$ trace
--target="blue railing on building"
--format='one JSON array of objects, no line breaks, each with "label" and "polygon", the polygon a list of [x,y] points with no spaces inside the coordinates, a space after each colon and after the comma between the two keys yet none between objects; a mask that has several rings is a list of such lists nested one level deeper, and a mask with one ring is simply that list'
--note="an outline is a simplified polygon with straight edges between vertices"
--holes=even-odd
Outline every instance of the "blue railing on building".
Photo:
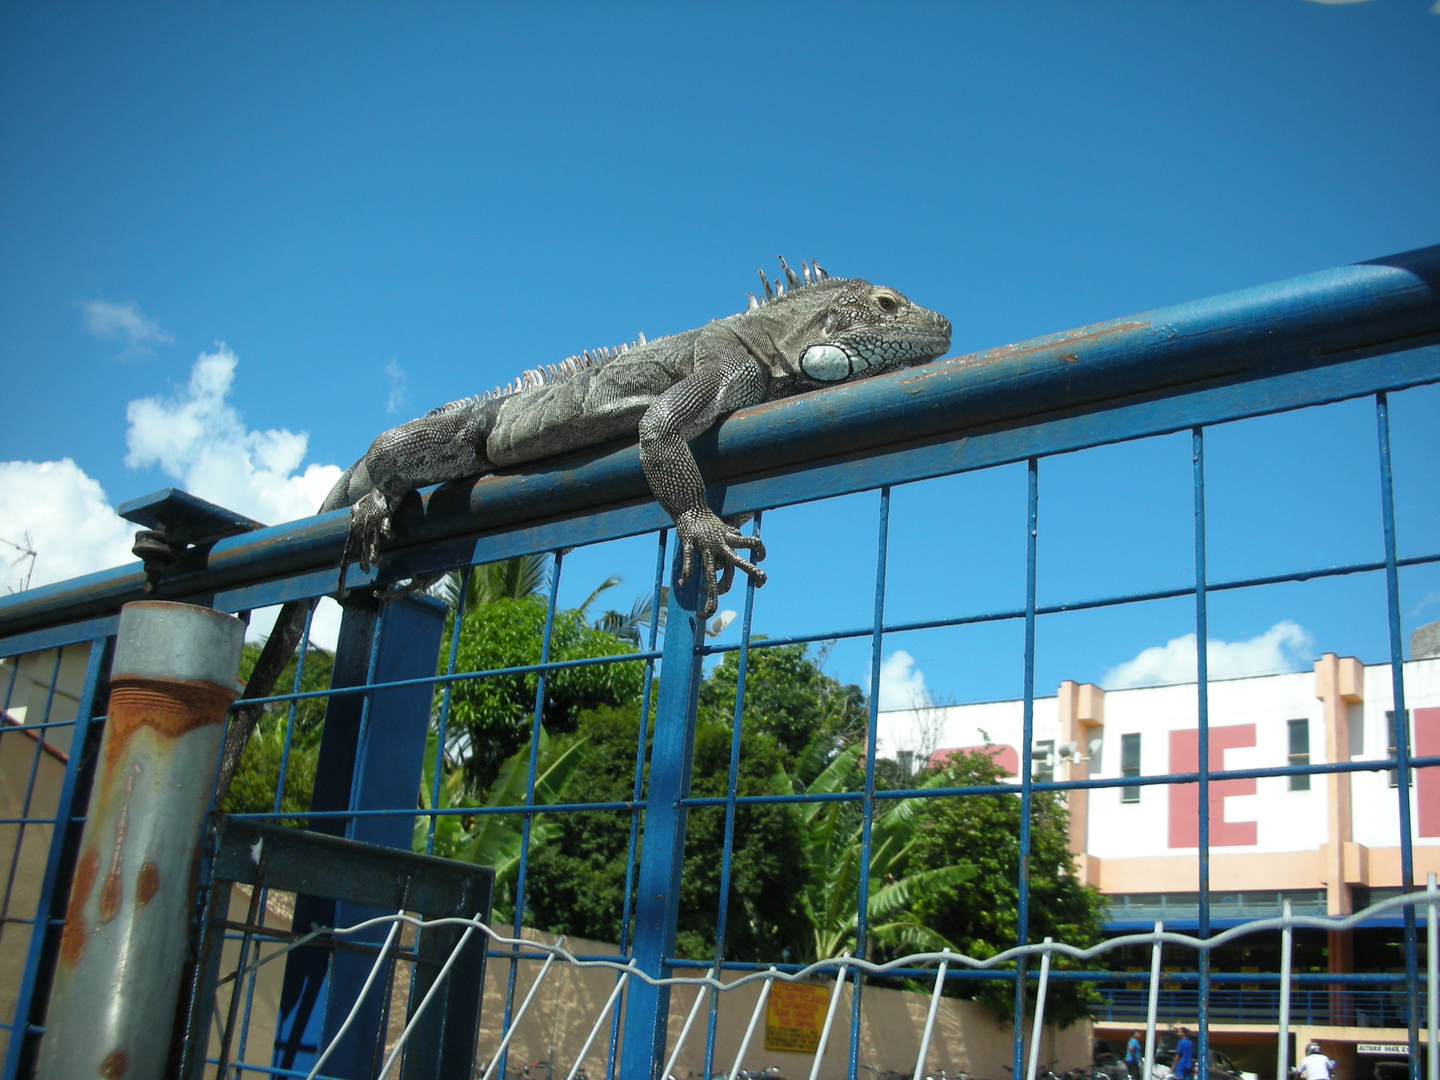
[{"label": "blue railing on building", "polygon": [[[1013,786],[900,792],[876,790],[874,749],[882,640],[888,633],[1009,621],[1023,626],[1022,852],[1028,851],[1029,803],[1036,791],[1191,782],[1201,785],[1196,923],[1203,939],[1221,913],[1209,891],[1208,785],[1218,778],[1360,771],[1381,767],[1372,762],[1221,772],[1208,762],[1206,650],[1199,650],[1199,768],[1194,774],[1037,784],[1031,781],[1036,619],[1049,614],[1178,597],[1193,597],[1197,640],[1207,640],[1209,594],[1261,585],[1362,573],[1384,574],[1395,714],[1404,717],[1399,569],[1440,562],[1440,549],[1400,557],[1396,547],[1387,394],[1440,379],[1440,248],[1428,248],[985,352],[758,408],[736,415],[696,449],[715,507],[726,514],[759,511],[846,493],[877,492],[875,605],[869,626],[833,627],[800,637],[751,638],[752,589],[738,646],[708,646],[696,612],[696,586],[672,590],[662,651],[665,678],[653,689],[657,638],[646,653],[609,659],[645,663],[657,711],[647,787],[643,787],[644,737],[637,749],[634,802],[614,808],[632,817],[631,877],[617,955],[653,977],[672,970],[679,870],[688,808],[762,803],[803,801],[803,796],[739,797],[734,774],[723,798],[690,798],[688,784],[696,692],[704,656],[802,641],[868,638],[871,648],[869,743],[864,790],[833,796],[858,802],[867,824],[861,859],[869,860],[868,823],[884,799],[1014,793]],[[9,1036],[4,1079],[22,1075],[38,1038],[103,706],[108,657],[121,603],[138,599],[177,599],[237,612],[330,593],[347,526],[344,512],[220,540],[185,560],[150,591],[139,567],[120,568],[0,600],[0,657],[54,648],[89,648],[87,673],[57,807],[44,815],[30,805],[38,766],[30,770],[22,813],[2,823],[22,831],[44,825],[54,833],[31,911],[11,912],[8,886],[0,932],[32,926],[16,1007],[0,1021]],[[1212,581],[1205,550],[1205,429],[1226,421],[1367,396],[1375,403],[1384,559],[1336,566],[1299,566],[1265,577]],[[1052,454],[1172,432],[1190,432],[1193,454],[1195,586],[1040,605],[1035,597],[1041,465]],[[651,532],[659,536],[654,596],[665,578],[667,521],[650,498],[633,447],[440,489],[408,501],[397,518],[398,548],[384,580],[465,567],[534,552],[556,552],[548,609],[555,610],[562,551],[571,547]],[[431,689],[487,673],[435,672],[434,650],[414,647],[440,615],[417,600],[384,606],[361,597],[346,609],[326,737],[333,758],[348,735],[350,758],[317,797],[312,829],[329,820],[351,835],[409,837],[414,802],[397,801],[377,766],[388,760],[417,760],[428,730]],[[916,624],[885,621],[890,488],[895,485],[1017,462],[1027,468],[1026,551],[1025,605],[1000,611],[962,611]],[[611,1031],[609,1068],[630,1079],[655,1075],[665,1058],[668,987],[631,980],[623,1025]],[[1395,738],[1403,879],[1414,879],[1409,793],[1415,768],[1440,764],[1412,758],[1406,725],[1397,722]],[[1417,942],[1414,911],[1407,908],[1403,991],[1412,1062],[1418,1062]],[[1204,1061],[1207,1025],[1229,1006],[1203,952],[1193,1006]],[[857,1077],[861,988],[857,975],[849,1028],[848,1076]],[[542,720],[544,674],[567,665],[550,660],[548,621],[533,726]],[[1029,890],[1022,858],[1017,934],[1029,938]],[[533,820],[536,757],[532,750],[526,805],[502,810]],[[50,724],[48,704],[40,719],[0,733],[9,740]],[[522,853],[515,918],[523,921],[526,859]],[[856,948],[866,948],[864,874]],[[715,961],[724,964],[724,893]],[[1024,1007],[1024,964],[1014,979],[1017,1005]],[[1017,1024],[1013,1058],[1018,1074],[1023,1049]],[[723,870],[729,871],[732,835],[728,828]],[[595,807],[545,807],[552,815]],[[18,846],[6,874],[14,885]],[[368,583],[352,569],[350,587]]]},{"label": "blue railing on building", "polygon": [[[1407,997],[1402,974],[1391,989],[1295,989],[1291,993],[1289,1019],[1293,1025],[1404,1029],[1408,1026]],[[1208,1003],[1208,1022],[1273,1028],[1280,1016],[1280,999],[1278,991],[1211,988]],[[1147,1017],[1149,989],[1100,987],[1096,992],[1098,1000],[1092,1011],[1097,1022],[1120,1024],[1143,1024]],[[1196,1025],[1200,995],[1197,989],[1184,990],[1162,990],[1159,996],[1158,1020],[1161,1026]],[[1419,995],[1422,1011],[1428,1007],[1428,996],[1423,992]]]}]

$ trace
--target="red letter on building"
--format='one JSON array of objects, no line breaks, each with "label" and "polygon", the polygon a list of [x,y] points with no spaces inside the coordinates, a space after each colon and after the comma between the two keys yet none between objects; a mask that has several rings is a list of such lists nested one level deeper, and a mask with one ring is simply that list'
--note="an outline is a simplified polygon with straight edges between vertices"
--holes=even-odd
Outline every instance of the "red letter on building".
[{"label": "red letter on building", "polygon": [[[1224,816],[1224,799],[1231,796],[1256,794],[1255,779],[1211,781],[1209,785],[1210,846],[1244,846],[1257,844],[1256,822],[1226,822]],[[1169,787],[1169,848],[1199,847],[1199,784],[1183,784]],[[1255,724],[1209,728],[1209,763],[1211,771],[1224,770],[1224,752],[1229,749],[1256,746]],[[1170,771],[1175,773],[1198,772],[1198,729],[1170,731]]]},{"label": "red letter on building", "polygon": [[[1440,836],[1440,768],[1432,767],[1414,770],[1418,815],[1419,835],[1423,837]],[[1440,756],[1440,708],[1417,708],[1412,711],[1414,730],[1414,755],[1418,757]]]}]

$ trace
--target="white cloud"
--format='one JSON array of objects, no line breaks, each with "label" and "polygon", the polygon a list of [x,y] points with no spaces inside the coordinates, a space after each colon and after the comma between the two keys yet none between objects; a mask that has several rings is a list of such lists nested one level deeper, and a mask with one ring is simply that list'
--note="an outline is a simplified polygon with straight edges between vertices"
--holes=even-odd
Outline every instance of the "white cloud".
[{"label": "white cloud", "polygon": [[[1276,624],[1263,634],[1244,642],[1228,642],[1210,639],[1207,645],[1208,675],[1213,680],[1237,678],[1300,670],[1313,659],[1313,637],[1293,621],[1285,620]],[[1196,635],[1192,633],[1170,640],[1166,645],[1145,649],[1134,658],[1109,670],[1101,682],[1106,689],[1113,689],[1192,682],[1196,679],[1197,663]]]},{"label": "white cloud", "polygon": [[[339,604],[330,597],[322,597],[316,608],[311,625],[311,643],[333,653],[336,647],[343,612]],[[279,606],[253,610],[245,639],[253,642],[262,640],[270,634],[280,610]],[[275,689],[275,693],[290,692],[290,687]]]},{"label": "white cloud", "polygon": [[86,330],[98,337],[110,340],[125,340],[128,344],[119,356],[123,359],[153,356],[149,343],[174,344],[173,336],[162,330],[157,321],[144,315],[135,303],[117,304],[97,299],[81,302]]},{"label": "white cloud", "polygon": [[129,402],[126,465],[135,468],[157,465],[191,493],[271,525],[312,515],[342,471],[338,466],[312,464],[297,474],[308,447],[308,433],[293,433],[287,429],[250,430],[226,400],[233,386],[238,357],[222,343],[211,353],[201,355],[194,364],[188,385],[171,398],[149,397]]},{"label": "white cloud", "polygon": [[[27,532],[36,555],[30,582],[31,588],[135,561],[130,549],[137,528],[117,516],[99,483],[83,472],[69,457],[58,461],[39,462],[21,461],[0,462],[0,537],[19,545]],[[24,585],[26,562],[11,563],[20,552],[4,547],[4,592],[17,591]]]},{"label": "white cloud", "polygon": [[408,400],[407,385],[408,380],[405,372],[396,359],[392,358],[385,366],[384,371],[390,382],[389,390],[386,401],[386,412],[391,415],[399,413],[405,406]]},{"label": "white cloud", "polygon": [[[234,353],[222,345],[196,359],[187,386],[170,398],[143,398],[129,402],[126,465],[135,468],[157,465],[189,492],[271,525],[312,515],[341,473],[339,466],[311,464],[300,471],[309,436],[284,429],[248,430],[237,410],[227,404],[238,362]],[[135,561],[130,550],[137,527],[119,518],[100,485],[68,458],[49,462],[0,462],[0,537],[21,545],[27,532],[37,554],[30,586],[48,584]],[[333,650],[339,627],[339,606],[325,600],[317,610],[311,635],[317,645]],[[0,578],[9,590],[23,586],[25,562],[9,565],[19,551],[0,546]],[[269,632],[277,608],[255,614],[248,635],[252,640]]]},{"label": "white cloud", "polygon": [[882,659],[880,674],[878,709],[883,710],[898,710],[922,708],[931,703],[923,673],[914,667],[914,658],[904,650],[897,650],[888,657]]}]

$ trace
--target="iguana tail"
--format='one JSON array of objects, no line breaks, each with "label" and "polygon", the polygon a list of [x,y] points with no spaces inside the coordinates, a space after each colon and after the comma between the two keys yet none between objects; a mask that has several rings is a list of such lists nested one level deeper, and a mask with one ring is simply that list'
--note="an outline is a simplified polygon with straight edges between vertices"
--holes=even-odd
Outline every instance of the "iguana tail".
[{"label": "iguana tail", "polygon": [[[241,702],[270,696],[280,675],[299,644],[307,619],[316,599],[292,601],[284,604],[251,674],[241,698]],[[264,705],[242,705],[236,708],[226,733],[215,800],[217,808],[223,803],[239,763],[244,747],[264,710]],[[345,471],[326,497],[318,512],[327,513],[351,505],[371,490],[363,458]],[[341,572],[342,588],[344,571],[343,566]]]}]

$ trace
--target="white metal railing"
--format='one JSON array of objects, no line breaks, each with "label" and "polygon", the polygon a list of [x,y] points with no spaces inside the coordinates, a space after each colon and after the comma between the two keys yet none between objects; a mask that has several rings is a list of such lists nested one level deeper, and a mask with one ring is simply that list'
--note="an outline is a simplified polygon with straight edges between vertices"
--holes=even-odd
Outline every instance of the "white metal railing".
[{"label": "white metal railing", "polygon": [[[489,937],[494,946],[548,953],[531,989],[505,1031],[482,1080],[491,1080],[532,1000],[557,959],[577,969],[604,968],[616,971],[620,977],[598,1016],[567,1080],[573,1080],[605,1019],[610,1016],[631,978],[655,985],[704,987],[709,994],[699,994],[676,1040],[662,1076],[670,1076],[701,1007],[711,994],[732,991],[758,981],[763,984],[728,1078],[736,1080],[774,981],[797,982],[835,971],[827,1012],[809,1078],[817,1080],[845,980],[852,971],[878,977],[902,969],[936,966],[935,983],[920,1040],[915,1076],[922,1076],[945,978],[952,965],[984,970],[1039,954],[1041,963],[1026,1076],[1030,1080],[1036,1077],[1051,958],[1057,954],[1084,961],[1125,946],[1150,945],[1152,952],[1145,1043],[1145,1075],[1150,1075],[1155,1062],[1158,999],[1161,985],[1161,953],[1165,945],[1204,951],[1214,950],[1244,936],[1278,930],[1282,933],[1277,1080],[1286,1080],[1288,1073],[1292,953],[1295,928],[1346,931],[1375,916],[1425,905],[1427,922],[1427,1029],[1429,1045],[1435,1046],[1440,1020],[1440,957],[1437,924],[1440,919],[1440,889],[1432,873],[1424,891],[1388,898],[1346,917],[1295,916],[1286,902],[1281,916],[1249,921],[1207,939],[1166,931],[1158,921],[1151,932],[1118,936],[1084,949],[1047,938],[1041,943],[1011,948],[983,960],[948,951],[916,953],[878,964],[846,953],[787,972],[772,967],[722,983],[715,968],[703,975],[654,978],[626,961],[578,958],[565,948],[563,936],[552,945],[501,935],[478,919],[448,918],[425,920],[401,913],[376,917],[347,927],[314,930],[237,973],[243,975],[320,936],[354,934],[386,923],[416,927],[463,926],[467,928],[423,1001],[419,1004],[376,1078],[388,1077],[411,1031],[430,1002],[466,940],[477,931]],[[1440,1080],[1440,1054],[1428,1054],[1427,1080]],[[365,986],[367,990],[388,959],[389,949],[381,949]],[[315,1076],[331,1047],[326,1046],[310,1076]]]}]

